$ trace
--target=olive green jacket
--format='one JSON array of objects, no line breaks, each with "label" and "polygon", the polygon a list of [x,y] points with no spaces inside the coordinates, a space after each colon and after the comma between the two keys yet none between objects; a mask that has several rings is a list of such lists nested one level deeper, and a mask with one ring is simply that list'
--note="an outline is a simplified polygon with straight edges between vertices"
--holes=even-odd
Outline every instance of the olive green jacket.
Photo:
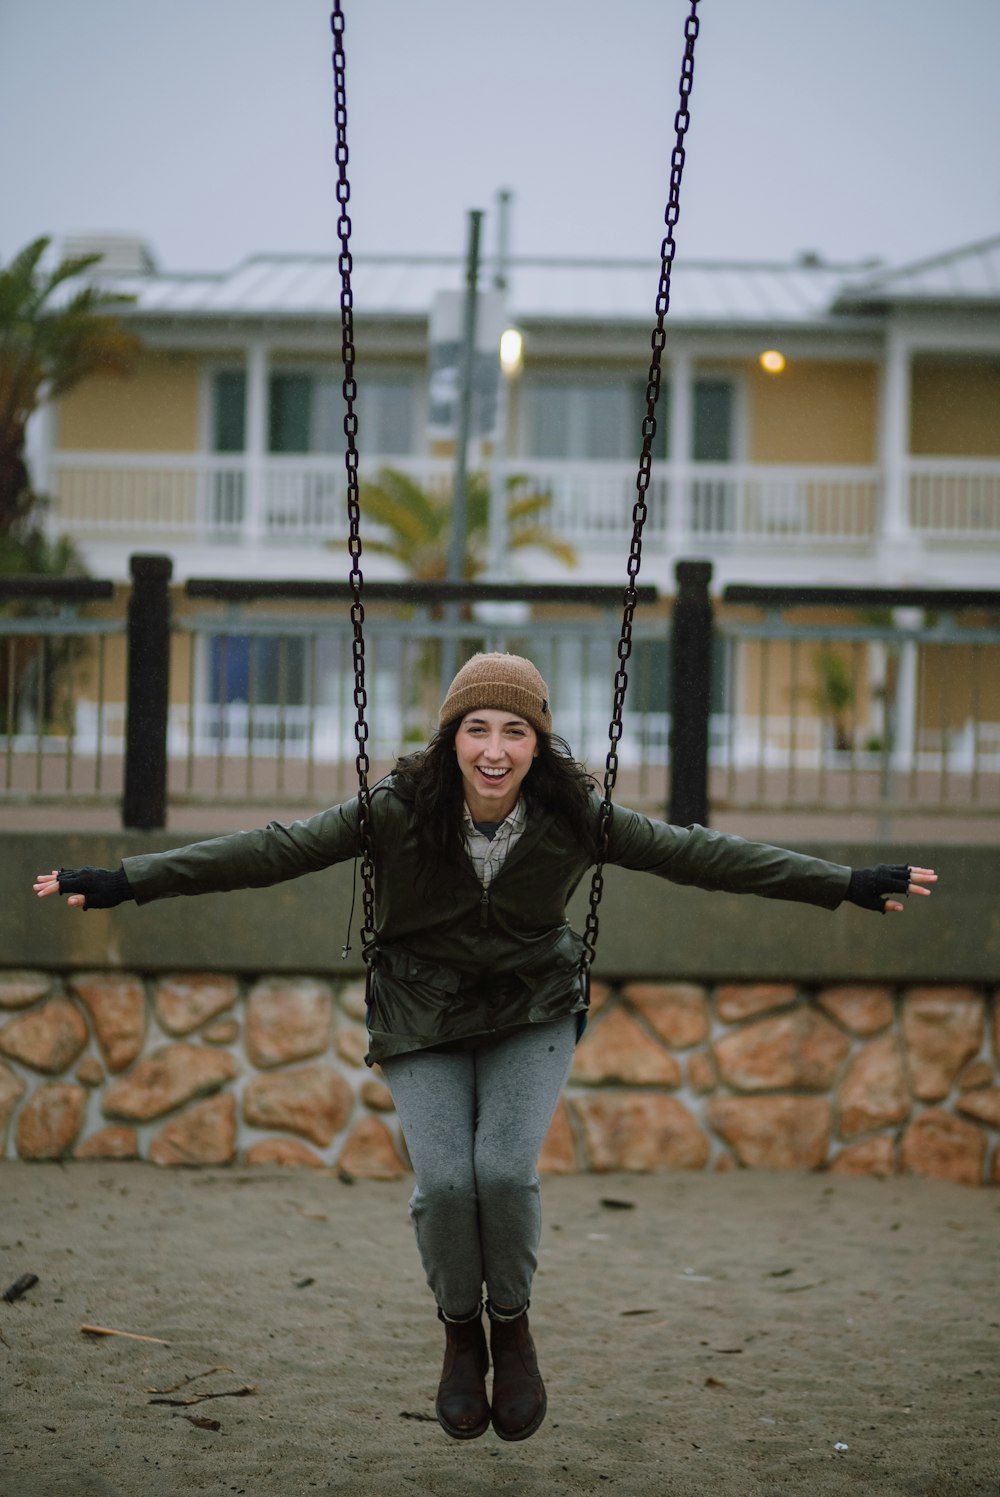
[{"label": "olive green jacket", "polygon": [[[391,778],[375,787],[371,796],[371,840],[375,874],[375,908],[378,952],[369,990],[370,1061],[527,1023],[542,1022],[586,1009],[581,975],[582,941],[567,922],[566,905],[593,860],[553,814],[534,813],[486,892],[469,861],[428,871],[419,863],[413,806],[396,791]],[[847,892],[850,868],[695,826],[682,829],[616,806],[610,828],[608,863],[703,889],[747,893],[836,909]],[[354,858],[358,853],[358,801],[353,799],[304,821],[223,836],[163,853],[124,858],[124,870],[139,905],[166,897],[269,886]],[[595,793],[592,806],[596,829],[601,804]]]}]

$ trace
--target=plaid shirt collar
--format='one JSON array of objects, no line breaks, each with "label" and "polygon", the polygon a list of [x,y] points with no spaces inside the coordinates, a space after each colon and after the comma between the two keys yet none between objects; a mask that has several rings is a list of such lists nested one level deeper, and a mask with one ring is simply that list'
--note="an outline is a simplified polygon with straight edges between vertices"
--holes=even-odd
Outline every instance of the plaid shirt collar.
[{"label": "plaid shirt collar", "polygon": [[520,796],[512,810],[500,825],[494,837],[490,839],[476,828],[468,806],[463,803],[463,817],[467,850],[478,877],[486,889],[499,871],[512,848],[525,829],[527,818],[527,810]]}]

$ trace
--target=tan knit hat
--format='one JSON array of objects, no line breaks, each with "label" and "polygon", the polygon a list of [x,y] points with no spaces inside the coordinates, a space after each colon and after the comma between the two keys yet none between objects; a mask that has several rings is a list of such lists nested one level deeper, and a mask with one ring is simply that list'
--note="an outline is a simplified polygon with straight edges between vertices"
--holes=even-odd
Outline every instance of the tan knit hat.
[{"label": "tan knit hat", "polygon": [[552,717],[549,709],[547,685],[534,665],[524,657],[503,653],[478,654],[473,656],[459,671],[451,683],[439,715],[440,729],[475,709],[494,709],[508,711],[523,718],[535,728],[548,734],[552,733]]}]

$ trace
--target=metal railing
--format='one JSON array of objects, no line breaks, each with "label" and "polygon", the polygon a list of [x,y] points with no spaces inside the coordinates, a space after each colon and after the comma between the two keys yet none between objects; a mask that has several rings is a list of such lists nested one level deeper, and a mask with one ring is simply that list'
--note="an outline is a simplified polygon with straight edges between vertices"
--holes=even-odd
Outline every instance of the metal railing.
[{"label": "metal railing", "polygon": [[[721,617],[712,618],[708,563],[683,563],[671,620],[649,607],[656,593],[648,587],[636,619],[617,799],[674,820],[791,817],[794,837],[838,817],[867,816],[883,834],[923,817],[944,835],[963,824],[993,825],[1000,810],[1000,592],[728,587]],[[168,807],[238,805],[307,809],[353,793],[355,749],[351,639],[346,584],[190,581],[186,610],[169,610],[170,566],[166,557],[133,557],[129,616],[109,615],[111,583],[0,578],[0,796],[8,805],[121,805],[126,826],[162,826]],[[550,684],[556,724],[577,755],[599,772],[604,759],[620,609],[618,588],[455,586],[465,599],[463,618],[453,623],[440,616],[449,585],[367,584],[369,751],[376,774],[434,731],[444,643],[451,639],[461,655],[483,648],[530,654]]]}]

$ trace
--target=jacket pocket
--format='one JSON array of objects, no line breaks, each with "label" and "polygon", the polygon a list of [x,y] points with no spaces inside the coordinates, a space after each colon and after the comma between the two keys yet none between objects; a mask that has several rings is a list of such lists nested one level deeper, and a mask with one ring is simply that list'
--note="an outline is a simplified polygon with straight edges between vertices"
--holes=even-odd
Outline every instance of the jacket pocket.
[{"label": "jacket pocket", "polygon": [[381,948],[376,966],[372,972],[368,998],[368,1028],[373,1033],[387,1033],[434,1041],[447,1033],[454,1020],[462,976],[451,968],[424,960],[404,950]]},{"label": "jacket pocket", "polygon": [[[586,1006],[587,990],[583,969],[584,944],[582,938],[567,924],[561,930],[556,940],[544,952],[534,955],[517,968],[517,976],[525,986],[530,1020],[540,1022]],[[569,996],[576,1000],[568,1011],[566,1001]]]}]

